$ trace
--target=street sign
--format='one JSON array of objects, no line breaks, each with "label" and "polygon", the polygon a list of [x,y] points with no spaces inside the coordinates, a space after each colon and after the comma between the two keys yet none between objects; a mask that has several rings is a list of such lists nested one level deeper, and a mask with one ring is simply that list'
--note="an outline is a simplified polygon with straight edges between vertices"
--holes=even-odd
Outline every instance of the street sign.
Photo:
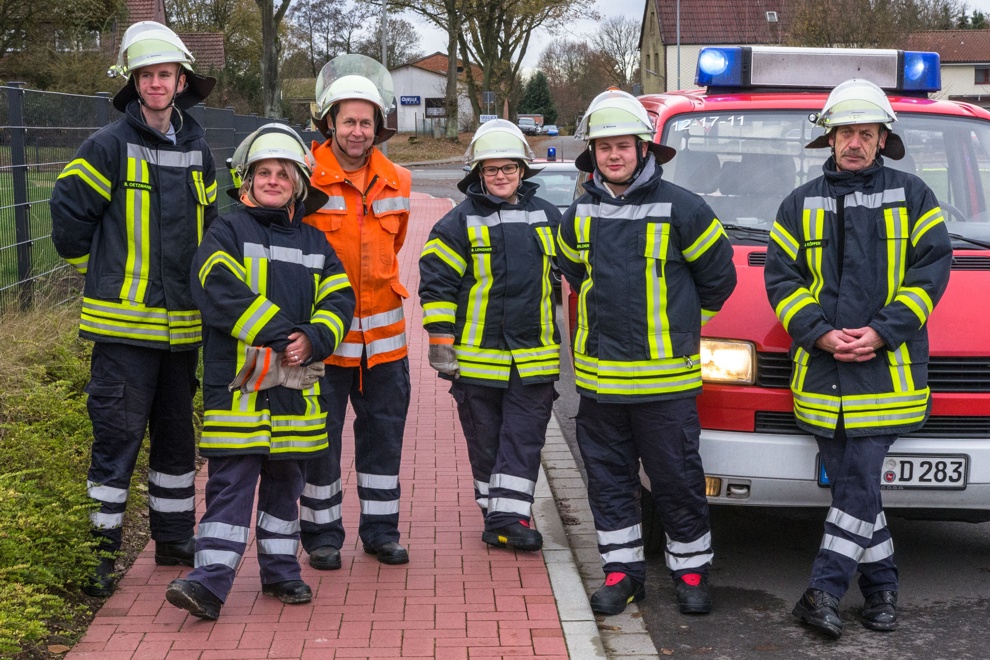
[{"label": "street sign", "polygon": [[421,96],[400,96],[400,104],[404,106],[409,105],[417,105],[417,106],[421,104]]},{"label": "street sign", "polygon": [[479,123],[483,123],[497,119],[497,115],[491,114],[483,114],[479,116]]},{"label": "street sign", "polygon": [[482,91],[482,102],[487,105],[495,103],[496,99],[495,91]]}]

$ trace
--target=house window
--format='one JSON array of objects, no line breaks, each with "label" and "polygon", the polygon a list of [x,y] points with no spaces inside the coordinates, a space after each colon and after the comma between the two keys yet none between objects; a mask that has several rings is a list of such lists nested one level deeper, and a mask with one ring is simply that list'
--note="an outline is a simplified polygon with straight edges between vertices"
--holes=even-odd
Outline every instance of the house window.
[{"label": "house window", "polygon": [[975,67],[975,77],[974,84],[979,85],[986,85],[990,84],[990,67]]}]

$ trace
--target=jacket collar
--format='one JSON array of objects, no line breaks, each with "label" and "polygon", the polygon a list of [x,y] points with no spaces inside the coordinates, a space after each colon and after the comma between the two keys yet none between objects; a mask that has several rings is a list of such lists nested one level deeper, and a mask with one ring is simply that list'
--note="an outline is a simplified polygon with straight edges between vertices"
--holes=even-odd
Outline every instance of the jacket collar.
[{"label": "jacket collar", "polygon": [[[187,112],[182,112],[181,119],[177,113],[181,112],[173,108],[171,120],[173,127],[178,125],[179,129],[176,133],[176,145],[182,144],[195,139],[204,137],[205,133],[201,125]],[[124,114],[127,122],[136,130],[144,134],[148,137],[166,145],[173,144],[165,135],[148,125],[144,120],[139,100],[133,100],[127,106]]]},{"label": "jacket collar", "polygon": [[837,170],[834,156],[830,157],[823,165],[823,171],[826,180],[836,195],[843,195],[863,190],[872,186],[878,175],[883,169],[883,158],[878,155],[874,163],[868,167],[855,172]]},{"label": "jacket collar", "polygon": [[630,186],[619,197],[615,197],[605,186],[606,184],[597,170],[594,173],[592,179],[584,184],[586,191],[603,200],[609,200],[616,203],[622,203],[626,201],[638,201],[658,186],[662,178],[662,168],[657,162],[653,154],[649,153],[644,168]]},{"label": "jacket collar", "polygon": [[[330,139],[322,143],[312,142],[312,150],[316,163],[312,177],[313,183],[319,185],[329,185],[343,182],[346,177],[344,172],[332,150]],[[395,189],[399,189],[399,178],[394,164],[375,147],[370,155],[368,164],[371,175],[368,180],[377,175],[379,180],[387,186]]]}]

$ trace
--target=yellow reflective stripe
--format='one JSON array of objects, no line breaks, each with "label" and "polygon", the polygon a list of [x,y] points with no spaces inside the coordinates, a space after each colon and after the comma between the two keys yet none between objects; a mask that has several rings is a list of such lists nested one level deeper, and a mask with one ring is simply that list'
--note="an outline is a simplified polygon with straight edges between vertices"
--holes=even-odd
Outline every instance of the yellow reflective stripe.
[{"label": "yellow reflective stripe", "polygon": [[885,305],[890,304],[896,295],[904,277],[907,258],[907,241],[902,239],[907,237],[908,233],[907,229],[908,225],[907,210],[903,207],[885,208],[884,215],[887,237],[886,243],[887,253],[887,294]]},{"label": "yellow reflective stripe", "polygon": [[473,274],[475,279],[468,296],[468,312],[460,341],[462,345],[477,346],[481,342],[485,324],[490,291],[493,281],[491,262],[491,244],[488,226],[479,225],[466,228],[472,249]]},{"label": "yellow reflective stripe", "polygon": [[674,393],[696,389],[701,387],[700,355],[668,358],[657,360],[620,362],[616,361],[602,361],[587,355],[575,353],[575,381],[578,387],[601,394],[626,395],[642,395]]},{"label": "yellow reflective stripe", "polygon": [[834,430],[837,426],[842,401],[837,397],[808,393],[797,391],[792,391],[794,404],[794,414],[797,419],[813,426]]},{"label": "yellow reflective stripe", "polygon": [[511,352],[494,349],[486,349],[470,346],[455,345],[455,352],[457,356],[461,376],[478,379],[498,381],[507,381],[510,375],[512,362]]},{"label": "yellow reflective stripe", "polygon": [[[150,267],[150,202],[148,189],[144,186],[126,187],[125,200],[125,223],[127,231],[127,255],[119,297],[124,300],[144,302],[146,298]],[[150,178],[147,161],[128,157],[127,172],[127,180],[133,182],[150,186]]]},{"label": "yellow reflective stripe", "polygon": [[517,349],[510,351],[521,378],[541,376],[554,376],[559,374],[559,343],[535,348]]},{"label": "yellow reflective stripe", "polygon": [[426,243],[420,257],[421,259],[431,255],[435,256],[445,263],[460,276],[463,276],[467,268],[467,263],[454,249],[447,245],[440,238],[434,238]]},{"label": "yellow reflective stripe", "polygon": [[300,453],[311,453],[325,448],[328,443],[328,436],[326,430],[326,413],[322,413],[303,415],[272,415],[271,454]]},{"label": "yellow reflective stripe", "polygon": [[[669,244],[669,233],[670,225],[666,223],[649,223],[647,227],[645,252],[646,258],[645,274],[647,335],[651,359],[666,358],[672,356],[673,352],[669,331],[667,312],[667,279],[664,271]],[[660,258],[652,258],[648,255],[655,255]]]},{"label": "yellow reflective stripe", "polygon": [[206,288],[206,279],[215,266],[222,265],[226,267],[240,280],[246,282],[247,276],[244,267],[230,255],[224,252],[217,251],[212,254],[205,260],[198,273],[198,279],[202,287]]},{"label": "yellow reflective stripe", "polygon": [[[590,238],[591,216],[575,216],[574,221],[575,236],[578,248],[576,261],[584,264],[586,275],[582,282],[578,296],[577,313],[577,326],[573,342],[573,349],[576,353],[585,351],[589,333],[587,300],[593,285],[593,274],[589,256],[590,250]],[[564,245],[563,240],[560,245]]]},{"label": "yellow reflective stripe", "polygon": [[319,284],[316,296],[316,302],[318,303],[334,292],[345,289],[350,287],[349,279],[345,273],[331,275],[331,276],[322,280]]},{"label": "yellow reflective stripe", "polygon": [[552,257],[556,255],[555,243],[551,227],[537,227],[537,234],[542,244],[543,251],[540,304],[540,325],[541,329],[540,340],[541,344],[545,346],[553,343],[553,337],[555,328],[553,312],[555,304],[551,280]]},{"label": "yellow reflective stripe", "polygon": [[905,392],[898,392],[842,397],[842,405],[844,413],[844,422],[847,428],[895,427],[919,423],[924,420],[928,410],[929,388]]},{"label": "yellow reflective stripe", "polygon": [[[200,444],[201,449],[235,450],[242,449],[270,447],[271,423],[269,410],[244,410],[240,411],[230,410],[209,409],[204,412],[203,429]],[[247,399],[243,396],[238,397],[239,392],[235,392],[235,406],[238,399]],[[242,364],[242,357],[237,361]]]},{"label": "yellow reflective stripe", "polygon": [[257,335],[270,319],[278,313],[279,308],[266,298],[259,296],[237,320],[234,325],[232,335],[253,346]]},{"label": "yellow reflective stripe", "polygon": [[557,256],[556,242],[554,238],[552,228],[547,226],[547,227],[536,227],[538,238],[540,239],[543,249],[544,254],[551,256]]},{"label": "yellow reflective stripe", "polygon": [[423,316],[423,325],[441,322],[456,323],[456,302],[436,301],[423,304],[424,315]]},{"label": "yellow reflective stripe", "polygon": [[725,236],[725,232],[719,220],[715,218],[703,234],[693,243],[686,249],[681,252],[688,263],[693,262],[703,255],[719,240],[720,236]]},{"label": "yellow reflective stripe", "polygon": [[701,312],[701,323],[702,327],[715,317],[717,315],[717,311],[702,309]]},{"label": "yellow reflective stripe", "polygon": [[206,194],[207,202],[211,204],[216,201],[217,189],[217,184],[215,179],[210,185],[206,187]]},{"label": "yellow reflective stripe", "polygon": [[895,301],[903,304],[913,311],[920,320],[919,328],[925,324],[933,309],[933,303],[930,297],[924,289],[917,287],[903,287],[898,292]]},{"label": "yellow reflective stripe", "polygon": [[809,363],[810,357],[807,351],[801,347],[797,347],[795,353],[793,364],[791,379],[791,387],[793,393],[803,392]]},{"label": "yellow reflective stripe", "polygon": [[69,162],[56,179],[60,179],[71,176],[77,176],[88,185],[96,192],[109,202],[111,198],[111,182],[86,161],[80,158]]},{"label": "yellow reflective stripe", "polygon": [[802,218],[803,232],[806,244],[805,257],[812,279],[809,290],[812,295],[817,301],[824,285],[824,278],[822,273],[823,253],[822,242],[824,238],[824,209],[804,209]]},{"label": "yellow reflective stripe", "polygon": [[935,207],[920,218],[916,223],[911,233],[910,240],[915,248],[923,236],[932,228],[940,223],[944,223],[944,219],[940,207]]},{"label": "yellow reflective stripe", "polygon": [[74,258],[67,258],[66,261],[76,269],[81,274],[87,274],[88,266],[89,253],[80,257]]},{"label": "yellow reflective stripe", "polygon": [[775,309],[775,313],[780,320],[785,329],[789,331],[789,324],[795,314],[803,308],[816,302],[814,298],[808,289],[802,287],[798,289],[793,293],[782,300]]},{"label": "yellow reflective stripe", "polygon": [[910,392],[915,390],[914,382],[910,364],[909,353],[907,349],[907,343],[901,345],[896,349],[892,351],[888,351],[888,357],[889,369],[894,391],[898,393]]},{"label": "yellow reflective stripe", "polygon": [[84,297],[80,325],[81,331],[103,336],[124,338],[175,345],[198,343],[202,339],[201,318],[198,310],[190,310],[170,312],[162,308],[150,308],[141,304],[105,301]]},{"label": "yellow reflective stripe", "polygon": [[781,223],[775,222],[770,235],[771,239],[789,256],[792,261],[796,261],[799,247],[797,240],[789,233]]},{"label": "yellow reflective stripe", "polygon": [[342,340],[346,332],[344,326],[343,320],[336,314],[327,310],[316,310],[311,319],[311,323],[325,325],[330,329],[334,336],[334,346],[338,345]]}]

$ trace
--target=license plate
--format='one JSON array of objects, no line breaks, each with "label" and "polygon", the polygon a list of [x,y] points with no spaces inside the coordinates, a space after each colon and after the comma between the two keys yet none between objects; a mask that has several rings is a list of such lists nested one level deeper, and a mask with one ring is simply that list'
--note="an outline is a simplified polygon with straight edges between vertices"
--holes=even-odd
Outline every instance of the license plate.
[{"label": "license plate", "polygon": [[[938,455],[888,454],[884,461],[880,485],[882,490],[921,489],[964,490],[967,482],[969,457],[965,455]],[[819,457],[818,464],[818,483],[822,486],[829,486],[829,481],[824,466]]]}]

